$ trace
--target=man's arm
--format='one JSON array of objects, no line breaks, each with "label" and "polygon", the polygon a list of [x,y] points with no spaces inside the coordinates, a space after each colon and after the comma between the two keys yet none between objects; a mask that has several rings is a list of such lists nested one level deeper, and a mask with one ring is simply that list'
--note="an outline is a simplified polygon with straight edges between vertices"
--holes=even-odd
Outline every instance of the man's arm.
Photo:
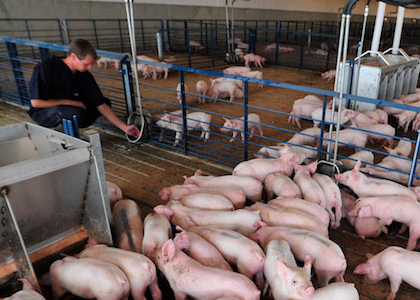
[{"label": "man's arm", "polygon": [[140,132],[138,128],[134,125],[128,125],[124,122],[118,118],[111,108],[105,103],[103,104],[98,106],[97,109],[106,119],[121,130],[128,134],[137,138],[139,136]]},{"label": "man's arm", "polygon": [[53,107],[61,105],[66,105],[80,107],[84,109],[86,109],[85,104],[84,106],[83,102],[66,99],[51,99],[47,100],[35,99],[30,99],[32,107],[37,108],[46,108]]}]

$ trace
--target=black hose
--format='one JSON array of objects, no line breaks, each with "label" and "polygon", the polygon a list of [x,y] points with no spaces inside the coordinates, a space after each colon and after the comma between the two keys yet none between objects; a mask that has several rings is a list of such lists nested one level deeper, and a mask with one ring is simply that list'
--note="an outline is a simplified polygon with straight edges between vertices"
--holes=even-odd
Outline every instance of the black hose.
[{"label": "black hose", "polygon": [[345,5],[343,10],[343,14],[350,15],[352,10],[354,6],[358,1],[359,0],[348,0],[348,1]]}]

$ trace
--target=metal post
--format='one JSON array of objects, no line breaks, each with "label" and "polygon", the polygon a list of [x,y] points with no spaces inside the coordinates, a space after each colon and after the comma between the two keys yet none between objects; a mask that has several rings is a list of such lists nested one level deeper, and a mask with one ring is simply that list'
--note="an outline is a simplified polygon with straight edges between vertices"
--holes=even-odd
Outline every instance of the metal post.
[{"label": "metal post", "polygon": [[246,25],[247,27],[247,22],[245,19],[244,24],[244,43],[246,43],[247,33],[246,34],[247,29]]},{"label": "metal post", "polygon": [[218,20],[215,20],[215,29],[214,27],[215,31],[215,44],[219,43],[218,42]]},{"label": "metal post", "polygon": [[300,45],[301,43],[300,47],[301,45],[300,58],[300,62],[299,69],[302,69],[303,65],[303,61],[304,49],[303,51],[304,47],[304,36],[302,33],[301,37],[301,41]]},{"label": "metal post", "polygon": [[172,49],[170,39],[170,31],[169,20],[166,20],[166,27],[167,39],[168,47],[171,52]]},{"label": "metal post", "polygon": [[323,139],[325,123],[325,116],[327,101],[327,97],[325,94],[323,97],[323,104],[322,119],[320,125],[320,136],[318,150],[318,156],[317,160],[319,161],[321,158],[323,146]]},{"label": "metal post", "polygon": [[244,160],[245,162],[248,158],[248,138],[247,134],[248,130],[248,81],[245,81],[244,84],[244,118],[243,116],[244,122],[244,134]]},{"label": "metal post", "polygon": [[206,55],[208,55],[208,35],[207,28],[208,30],[207,26],[208,27],[207,25],[209,24],[205,23],[205,41]]},{"label": "metal post", "polygon": [[413,186],[413,182],[418,159],[419,150],[420,144],[420,130],[418,130],[417,133],[417,138],[413,156],[412,161],[411,169],[410,170],[409,177],[408,186]]},{"label": "metal post", "polygon": [[99,49],[100,49],[98,35],[97,33],[96,20],[92,20],[94,32],[95,38],[96,48]]},{"label": "metal post", "polygon": [[28,105],[29,97],[28,91],[27,88],[20,61],[18,58],[18,53],[17,48],[15,43],[6,42],[7,49],[9,54],[9,57],[16,83],[18,91],[20,98],[21,105]]},{"label": "metal post", "polygon": [[143,51],[146,51],[146,45],[144,31],[144,27],[143,20],[140,20],[141,30],[142,39],[143,47]]},{"label": "metal post", "polygon": [[401,37],[402,30],[404,19],[405,8],[400,6],[398,8],[398,12],[395,29],[393,42],[392,49],[392,54],[397,55],[399,52],[399,48]]},{"label": "metal post", "polygon": [[[31,40],[31,36],[29,27],[28,22],[28,20],[25,20],[25,23],[27,34],[28,39]],[[33,47],[31,46],[32,57],[35,58],[35,53]]]},{"label": "metal post", "polygon": [[181,106],[182,112],[183,131],[184,143],[184,152],[187,156],[188,152],[187,132],[188,133],[187,127],[186,106],[185,90],[184,71],[179,71],[179,78],[181,90],[181,100],[182,108]]},{"label": "metal post", "polygon": [[185,39],[187,47],[188,57],[189,67],[191,67],[191,54],[190,41],[188,28],[185,32]]},{"label": "metal post", "polygon": [[5,202],[5,206],[2,205],[2,224],[6,229],[2,235],[2,239],[7,239],[8,246],[10,247],[10,252],[12,253],[18,273],[19,277],[27,279],[38,292],[42,293],[27,250],[16,218],[14,214],[12,206],[8,197],[8,187],[1,187],[0,194],[1,198],[3,198]]},{"label": "metal post", "polygon": [[120,46],[121,52],[125,52],[124,47],[123,37],[122,32],[121,21],[122,20],[118,19],[118,25],[120,37]]},{"label": "metal post", "polygon": [[61,28],[63,32],[64,42],[65,44],[69,44],[70,42],[70,38],[69,34],[66,20],[64,20],[66,19],[62,20],[62,24]]},{"label": "metal post", "polygon": [[57,21],[57,25],[58,31],[60,35],[62,45],[63,43],[64,45],[64,39],[61,28],[60,20],[59,19],[55,20]]},{"label": "metal post", "polygon": [[256,54],[255,51],[256,37],[256,33],[254,29],[252,29],[250,30],[249,47],[249,52],[252,53]]},{"label": "metal post", "polygon": [[158,31],[156,34],[157,43],[158,53],[159,59],[162,60],[163,58],[163,53],[162,36],[161,31]]},{"label": "metal post", "polygon": [[267,44],[268,40],[268,21],[266,21],[266,26],[265,37],[265,41]]},{"label": "metal post", "polygon": [[[200,20],[200,44],[203,45],[203,20]],[[207,26],[207,23],[206,24]]]},{"label": "metal post", "polygon": [[[215,67],[215,45],[214,30],[211,30],[211,53],[212,63],[212,67]],[[216,35],[217,37],[217,33],[216,31]]]},{"label": "metal post", "polygon": [[[375,52],[378,51],[382,29],[384,16],[386,5],[384,2],[379,2],[375,22],[375,26],[372,41],[371,50]],[[375,54],[370,54],[373,55]]]},{"label": "metal post", "polygon": [[277,27],[276,34],[276,49],[275,54],[276,52],[275,61],[276,65],[279,65],[279,35],[280,33],[278,28]]},{"label": "metal post", "polygon": [[126,55],[121,61],[121,68],[120,72],[122,76],[124,91],[125,98],[126,102],[126,106],[128,114],[129,115],[136,111],[135,96],[134,94],[133,81],[131,73],[130,57]]}]

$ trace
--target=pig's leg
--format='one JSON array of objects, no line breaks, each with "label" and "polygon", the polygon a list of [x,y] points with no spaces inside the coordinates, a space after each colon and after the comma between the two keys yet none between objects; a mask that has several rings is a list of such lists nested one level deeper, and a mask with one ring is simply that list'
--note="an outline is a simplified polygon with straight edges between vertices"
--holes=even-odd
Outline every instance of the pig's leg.
[{"label": "pig's leg", "polygon": [[257,286],[261,291],[264,287],[264,271],[262,270],[258,272],[255,275],[255,281]]},{"label": "pig's leg", "polygon": [[387,298],[387,300],[394,300],[396,296],[396,294],[400,286],[402,281],[401,277],[392,276],[392,274],[389,278],[391,288],[391,292],[389,294]]},{"label": "pig's leg", "polygon": [[183,293],[179,292],[176,292],[174,291],[175,300],[185,300],[187,299],[187,295]]},{"label": "pig's leg", "polygon": [[57,300],[59,299],[65,294],[66,290],[64,289],[53,279],[52,282],[52,289],[53,299]]},{"label": "pig's leg", "polygon": [[210,130],[209,126],[210,128],[209,124],[203,124],[203,130],[202,134],[205,140],[209,140],[210,134]]},{"label": "pig's leg", "polygon": [[162,298],[162,293],[158,285],[157,277],[157,275],[151,283],[150,282],[149,288],[153,298],[153,300],[161,300]]},{"label": "pig's leg", "polygon": [[168,68],[165,68],[164,71],[164,79],[166,80],[168,76]]},{"label": "pig's leg", "polygon": [[235,131],[233,131],[233,134],[231,140],[230,138],[230,142],[233,142],[237,135],[237,132]]},{"label": "pig's leg", "polygon": [[341,227],[340,226],[340,221],[342,217],[342,213],[341,208],[338,204],[337,202],[334,207],[335,209],[335,228]]},{"label": "pig's leg", "polygon": [[415,249],[417,245],[417,241],[420,237],[420,231],[415,226],[411,226],[409,232],[409,237],[407,247],[406,249],[409,250],[413,250]]},{"label": "pig's leg", "polygon": [[182,140],[182,133],[180,132],[176,132],[175,141],[176,142],[172,145],[175,147],[179,144],[180,140]]},{"label": "pig's leg", "polygon": [[316,272],[318,280],[319,285],[322,287],[327,286],[329,282],[334,276],[331,276],[328,271],[318,269]]},{"label": "pig's leg", "polygon": [[260,125],[256,125],[256,126],[258,130],[260,135],[263,136],[263,131],[261,126]]}]

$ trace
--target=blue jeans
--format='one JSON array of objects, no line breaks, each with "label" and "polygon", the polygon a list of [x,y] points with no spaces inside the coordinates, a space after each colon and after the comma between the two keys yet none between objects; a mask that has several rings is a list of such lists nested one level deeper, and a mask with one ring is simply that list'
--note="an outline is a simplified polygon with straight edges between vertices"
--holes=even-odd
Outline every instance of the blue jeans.
[{"label": "blue jeans", "polygon": [[[35,110],[31,115],[31,118],[40,125],[45,127],[52,128],[57,126],[61,124],[63,119],[73,120],[73,115],[77,115],[78,124],[80,128],[84,128],[88,127],[93,124],[100,115],[101,115],[97,109],[92,109],[88,110],[78,107],[66,105],[62,105],[53,107],[40,109]],[[108,98],[104,97],[105,103],[111,106],[111,104]]]}]

